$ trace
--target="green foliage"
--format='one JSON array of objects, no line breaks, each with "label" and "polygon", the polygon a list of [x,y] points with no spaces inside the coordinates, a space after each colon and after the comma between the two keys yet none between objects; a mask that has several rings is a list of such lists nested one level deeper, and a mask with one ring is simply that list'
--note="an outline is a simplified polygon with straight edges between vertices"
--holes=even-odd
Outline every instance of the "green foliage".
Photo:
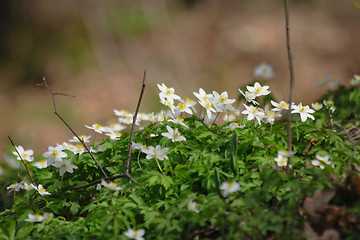
[{"label": "green foliage", "polygon": [[[104,187],[98,191],[97,183],[85,188],[76,189],[76,187],[88,184],[104,177],[88,153],[74,153],[66,150],[69,160],[79,168],[72,173],[65,172],[64,176],[59,176],[59,170],[55,168],[40,169],[30,166],[30,172],[37,183],[41,183],[52,194],[45,197],[45,202],[34,189],[24,192],[16,192],[10,207],[0,214],[0,239],[128,239],[123,233],[130,228],[137,229],[146,228],[145,239],[216,239],[220,238],[233,239],[304,239],[304,200],[313,195],[316,189],[334,188],[354,174],[354,166],[360,166],[360,146],[351,143],[342,135],[327,127],[329,119],[328,111],[320,111],[315,114],[317,120],[302,122],[297,117],[292,124],[295,155],[291,157],[291,169],[277,166],[274,160],[280,150],[287,149],[286,123],[280,121],[273,124],[255,124],[243,119],[244,129],[237,128],[233,131],[226,127],[229,123],[219,126],[215,124],[208,125],[196,116],[187,117],[184,122],[189,128],[182,127],[170,122],[163,124],[152,124],[134,133],[134,142],[149,146],[159,146],[169,148],[166,154],[168,158],[162,161],[147,159],[145,153],[134,149],[131,156],[130,173],[139,183],[133,183],[127,178],[115,178],[114,182],[125,189],[118,191],[113,191]],[[93,147],[102,146],[102,150],[93,153],[107,173],[112,176],[124,173],[130,136],[125,134],[116,140],[106,139],[93,144]],[[353,105],[360,106],[357,88],[347,92],[343,87],[330,93],[333,97],[340,115],[335,119],[334,126],[339,126],[344,119],[348,121],[359,117],[359,113],[346,105],[345,96]],[[179,128],[186,141],[174,142],[160,134],[166,131],[166,125]],[[330,156],[332,165],[325,165],[323,169],[310,164],[317,154]],[[50,211],[56,217],[40,222],[25,221],[31,213],[42,214]],[[221,187],[224,182],[240,183],[240,189],[225,196]],[[351,211],[359,218],[360,204],[354,193]],[[358,229],[351,232],[344,231],[344,238],[359,234]],[[13,177],[7,180],[6,187],[16,179],[15,172]],[[197,204],[193,210],[188,206],[191,201]],[[20,175],[26,177],[26,172],[22,168]],[[340,196],[338,204],[346,204]],[[310,144],[316,138],[316,144]]]}]

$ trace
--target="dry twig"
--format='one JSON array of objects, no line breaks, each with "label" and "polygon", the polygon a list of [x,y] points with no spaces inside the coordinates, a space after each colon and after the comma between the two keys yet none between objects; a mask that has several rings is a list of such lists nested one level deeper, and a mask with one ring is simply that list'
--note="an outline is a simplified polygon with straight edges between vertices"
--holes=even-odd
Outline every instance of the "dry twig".
[{"label": "dry twig", "polygon": [[[47,83],[47,82],[44,76],[43,81],[43,85],[48,89],[52,96],[53,105],[54,109],[54,114],[58,116],[60,120],[64,123],[84,147],[91,157],[95,162],[98,166],[106,178],[108,177],[107,175],[99,163],[93,155],[89,149],[85,144],[83,140],[79,137],[69,125],[61,116],[57,111],[55,97],[56,95],[71,96],[71,95],[64,94],[55,92],[54,93]],[[72,97],[74,97],[73,95]]]},{"label": "dry twig", "polygon": [[[27,166],[27,165],[23,159],[21,155],[18,151],[15,145],[9,135],[8,138],[10,141],[12,145],[17,153],[26,169],[28,175],[31,181],[34,186],[37,186],[34,181],[29,172],[29,170]],[[40,194],[41,197],[43,201],[46,201],[43,195]]]}]

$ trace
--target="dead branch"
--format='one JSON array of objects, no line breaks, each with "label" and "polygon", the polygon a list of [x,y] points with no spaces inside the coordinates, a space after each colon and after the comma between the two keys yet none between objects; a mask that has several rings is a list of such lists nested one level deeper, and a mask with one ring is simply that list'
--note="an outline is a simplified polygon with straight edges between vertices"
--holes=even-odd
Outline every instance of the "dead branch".
[{"label": "dead branch", "polygon": [[69,125],[61,116],[57,111],[55,97],[56,95],[71,96],[71,95],[64,94],[55,92],[54,93],[47,83],[47,82],[44,76],[43,81],[43,85],[48,89],[52,96],[53,105],[54,109],[54,114],[58,116],[61,121],[63,122],[79,141],[84,147],[91,157],[95,162],[98,166],[106,178],[108,177],[107,175],[99,163],[88,148],[85,144],[83,140],[79,137]]},{"label": "dead branch", "polygon": [[[21,155],[18,151],[10,136],[8,136],[8,138],[10,141],[12,145],[17,153],[26,169],[28,175],[31,181],[34,186],[37,186],[34,181],[29,172],[29,170],[27,166],[27,165],[23,159]],[[40,195],[42,198],[42,200],[46,202],[46,201],[43,195],[40,194]]]}]

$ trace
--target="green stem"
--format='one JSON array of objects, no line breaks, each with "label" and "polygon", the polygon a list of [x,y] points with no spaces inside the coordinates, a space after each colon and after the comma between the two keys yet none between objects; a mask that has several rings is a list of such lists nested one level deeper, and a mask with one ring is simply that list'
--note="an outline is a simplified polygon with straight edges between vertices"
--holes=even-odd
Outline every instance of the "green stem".
[{"label": "green stem", "polygon": [[157,158],[155,158],[157,165],[161,173],[163,173],[162,169]]}]

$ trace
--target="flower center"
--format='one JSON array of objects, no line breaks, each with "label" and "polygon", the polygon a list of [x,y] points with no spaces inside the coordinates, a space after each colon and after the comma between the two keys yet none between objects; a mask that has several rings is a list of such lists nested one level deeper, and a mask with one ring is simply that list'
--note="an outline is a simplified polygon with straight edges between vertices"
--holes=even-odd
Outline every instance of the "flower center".
[{"label": "flower center", "polygon": [[51,154],[52,157],[55,158],[58,156],[58,152],[57,151],[53,151]]}]

